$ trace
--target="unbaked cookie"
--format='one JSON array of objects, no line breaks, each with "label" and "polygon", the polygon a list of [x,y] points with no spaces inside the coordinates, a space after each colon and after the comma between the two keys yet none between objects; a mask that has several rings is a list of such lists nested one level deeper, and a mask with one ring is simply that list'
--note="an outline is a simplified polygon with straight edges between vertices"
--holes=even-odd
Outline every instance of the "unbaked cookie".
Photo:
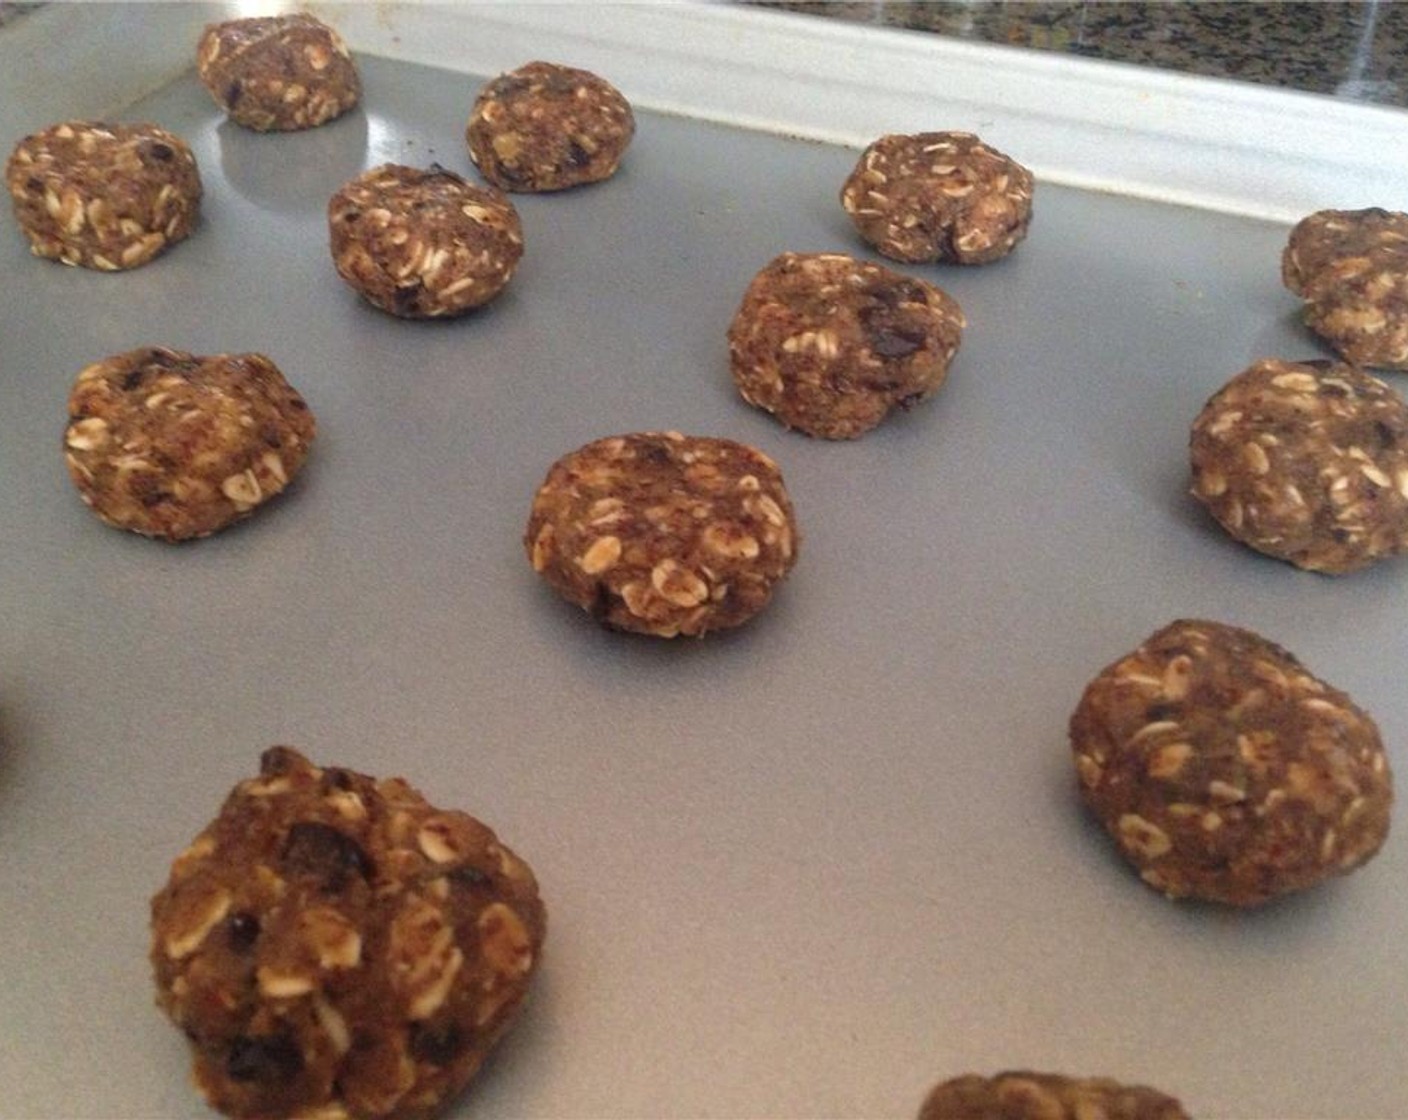
[{"label": "unbaked cookie", "polygon": [[886,256],[906,262],[986,263],[1004,256],[1026,235],[1031,218],[1034,180],[1030,170],[965,132],[935,132],[912,135],[885,135],[867,147],[841,191],[841,202],[864,240]]},{"label": "unbaked cookie", "polygon": [[1122,1084],[1108,1078],[1081,1078],[1027,1071],[1008,1071],[989,1077],[967,1075],[942,1082],[931,1091],[920,1110],[919,1120],[1190,1120],[1178,1100],[1146,1086]]},{"label": "unbaked cookie", "polygon": [[508,191],[549,192],[600,181],[614,174],[636,128],[631,107],[623,95],[611,84],[591,72],[539,61],[501,75],[486,84],[476,99],[465,135],[470,157],[487,180]]},{"label": "unbaked cookie", "polygon": [[249,514],[288,485],[304,463],[315,434],[315,421],[305,402],[268,358],[258,354],[226,354],[204,357],[152,346],[109,357],[82,370],[71,392],[64,438],[66,466],[82,498],[106,524],[173,541],[206,536]]},{"label": "unbaked cookie", "polygon": [[1306,569],[1330,573],[1347,573],[1408,549],[1408,406],[1394,389],[1348,365],[1263,359],[1232,379],[1208,401],[1193,424],[1190,439],[1192,491],[1230,535],[1253,548]]},{"label": "unbaked cookie", "polygon": [[611,628],[666,637],[694,635],[742,624],[764,608],[795,562],[798,535],[792,506],[776,464],[761,452],[733,441],[668,432],[624,435],[595,441],[557,461],[535,495],[524,541],[532,566],[555,590]]},{"label": "unbaked cookie", "polygon": [[52,126],[20,140],[7,163],[5,176],[16,218],[35,255],[105,272],[136,268],[191,234],[198,217],[203,187],[191,148],[175,135],[153,124],[126,125],[73,121]]},{"label": "unbaked cookie", "polygon": [[1307,301],[1304,320],[1348,362],[1387,369],[1408,369],[1408,214],[1374,208],[1355,211],[1319,211],[1295,225],[1281,260],[1284,285]]},{"label": "unbaked cookie", "polygon": [[774,414],[784,425],[830,440],[856,438],[877,425],[895,408],[907,409],[938,391],[957,349],[965,321],[957,302],[934,285],[846,255],[785,253],[772,261],[752,281],[728,331],[732,376],[744,400]]},{"label": "unbaked cookie", "polygon": [[403,318],[447,317],[462,314],[493,299],[508,284],[523,253],[523,235],[519,217],[511,202],[498,190],[474,186],[457,174],[438,167],[426,171],[386,163],[345,184],[331,199],[328,209],[332,258],[339,275],[373,305]]},{"label": "unbaked cookie", "polygon": [[151,952],[159,1005],[191,1041],[196,1084],[213,1107],[234,1117],[407,1120],[429,1117],[465,1087],[517,1015],[539,961],[547,921],[533,874],[484,824],[462,812],[436,809],[401,778],[379,779],[344,769],[316,767],[290,747],[273,747],[262,755],[259,776],[237,783],[215,818],[173,863],[168,883],[151,901]]},{"label": "unbaked cookie", "polygon": [[215,100],[236,123],[257,131],[285,131],[309,129],[328,122],[357,105],[361,90],[359,75],[344,42],[332,28],[305,12],[284,15],[231,20],[206,26],[197,46],[197,73]]},{"label": "unbaked cookie", "polygon": [[1070,736],[1083,799],[1148,885],[1172,898],[1190,897],[1250,907],[1357,868],[1377,853],[1388,832],[1393,781],[1375,722],[1343,693],[1312,676],[1291,653],[1249,631],[1214,622],[1182,619],[1155,633],[1136,650],[1102,670],[1087,687],[1070,722]]}]

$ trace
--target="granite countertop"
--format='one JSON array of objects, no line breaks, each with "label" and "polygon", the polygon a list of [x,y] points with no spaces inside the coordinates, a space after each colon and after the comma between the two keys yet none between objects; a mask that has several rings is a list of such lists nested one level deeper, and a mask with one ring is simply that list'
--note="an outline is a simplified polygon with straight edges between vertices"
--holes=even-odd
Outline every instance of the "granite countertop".
[{"label": "granite countertop", "polygon": [[[1194,74],[1235,79],[1408,108],[1408,3],[1401,0],[1289,0],[1267,3],[1253,0],[1136,2],[1129,0],[870,0],[743,1],[763,6],[853,22],[924,31],[978,41],[1140,64]],[[41,4],[0,1],[0,25],[13,21]]]},{"label": "granite countertop", "polygon": [[927,2],[786,2],[760,5],[837,19],[933,32],[973,40],[1153,66],[1200,75],[1235,79],[1396,106],[1408,106],[1408,3],[1385,0],[1342,2],[1155,2],[975,0],[931,0]]}]

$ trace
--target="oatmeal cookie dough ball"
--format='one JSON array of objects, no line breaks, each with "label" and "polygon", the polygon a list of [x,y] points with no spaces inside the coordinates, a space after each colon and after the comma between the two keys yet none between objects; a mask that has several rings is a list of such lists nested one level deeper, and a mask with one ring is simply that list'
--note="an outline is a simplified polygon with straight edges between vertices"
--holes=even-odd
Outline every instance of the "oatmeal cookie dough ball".
[{"label": "oatmeal cookie dough ball", "polygon": [[203,185],[190,147],[175,135],[153,124],[114,124],[73,121],[52,126],[21,140],[7,162],[5,178],[17,221],[37,256],[108,272],[136,268],[191,234],[198,217]]},{"label": "oatmeal cookie dough ball", "polygon": [[845,255],[785,253],[772,261],[752,281],[728,332],[732,376],[744,400],[775,415],[785,426],[828,439],[853,439],[875,427],[895,408],[907,409],[938,391],[957,349],[965,320],[956,302],[936,286]]},{"label": "oatmeal cookie dough ball", "polygon": [[465,1087],[517,1015],[537,966],[545,933],[545,912],[532,871],[487,826],[463,812],[436,809],[401,778],[378,779],[345,769],[316,767],[290,747],[273,747],[262,755],[259,776],[237,783],[215,818],[174,862],[167,883],[151,901],[151,956],[160,1007],[192,1042],[195,1082],[211,1106],[233,1117],[420,1118],[431,1116]]},{"label": "oatmeal cookie dough ball", "polygon": [[535,496],[524,542],[533,568],[565,598],[586,610],[609,628],[667,637],[694,635],[740,625],[762,610],[795,562],[798,535],[792,506],[776,464],[761,452],[733,441],[668,432],[625,435],[598,440],[556,461]]},{"label": "oatmeal cookie dough ball", "polygon": [[934,132],[911,135],[885,135],[868,146],[841,191],[841,202],[863,239],[885,256],[907,262],[988,263],[1004,256],[1026,235],[1031,218],[1034,178],[1028,169],[965,132]]},{"label": "oatmeal cookie dough ball", "polygon": [[1069,726],[1082,797],[1145,882],[1171,898],[1189,897],[1251,907],[1357,868],[1377,852],[1388,834],[1392,794],[1391,774],[1376,724],[1342,692],[1313,677],[1288,651],[1247,630],[1208,621],[1179,620],[1152,635],[1138,649],[1101,671],[1086,688]]},{"label": "oatmeal cookie dough ball", "polygon": [[1282,273],[1285,286],[1306,301],[1305,323],[1350,363],[1388,369],[1408,370],[1408,214],[1375,208],[1353,211],[1319,211],[1295,225],[1282,258]]},{"label": "oatmeal cookie dough ball", "polygon": [[206,536],[248,515],[287,486],[306,460],[317,427],[312,414],[272,361],[260,354],[223,354],[206,357],[151,346],[110,357],[81,370],[71,392],[64,440],[67,469],[83,500],[107,524],[171,542]]},{"label": "oatmeal cookie dough ball", "polygon": [[206,26],[197,46],[197,66],[199,77],[221,108],[238,124],[257,131],[292,131],[318,127],[357,106],[361,90],[359,75],[344,42],[332,28],[304,12],[268,17],[236,19]]},{"label": "oatmeal cookie dough ball", "polygon": [[1265,358],[1232,379],[1208,401],[1193,424],[1190,437],[1191,491],[1231,536],[1253,548],[1306,569],[1335,574],[1350,572],[1408,549],[1408,406],[1394,389],[1352,367],[1324,362],[1298,363]]},{"label": "oatmeal cookie dough ball", "polygon": [[1140,1085],[1124,1085],[1107,1078],[1081,1078],[1049,1073],[1010,1070],[990,1077],[967,1075],[940,1083],[930,1093],[921,1108],[918,1120],[1093,1120],[1190,1120],[1178,1100],[1156,1090]]},{"label": "oatmeal cookie dough ball", "polygon": [[624,96],[608,82],[591,72],[536,60],[493,79],[483,88],[476,99],[465,135],[470,157],[486,179],[507,191],[551,192],[600,181],[613,175],[636,130],[632,110]]},{"label": "oatmeal cookie dough ball", "polygon": [[496,189],[475,187],[457,174],[438,167],[426,171],[386,163],[345,184],[331,199],[328,209],[332,258],[339,275],[374,306],[402,318],[456,317],[491,300],[509,283],[524,249],[520,218],[510,201]]}]

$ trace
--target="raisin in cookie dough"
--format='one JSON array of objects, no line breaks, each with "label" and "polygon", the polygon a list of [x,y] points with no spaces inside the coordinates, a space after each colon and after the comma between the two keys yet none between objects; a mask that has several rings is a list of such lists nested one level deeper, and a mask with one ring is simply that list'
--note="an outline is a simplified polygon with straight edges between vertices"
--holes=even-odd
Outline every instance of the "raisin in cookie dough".
[{"label": "raisin in cookie dough", "polygon": [[259,354],[225,354],[203,357],[153,346],[109,357],[82,370],[71,392],[64,438],[66,467],[83,500],[107,524],[171,542],[206,536],[248,515],[286,487],[304,464],[317,429],[312,413],[271,360]]},{"label": "raisin in cookie dough", "polygon": [[454,317],[489,302],[502,291],[513,275],[523,251],[522,227],[516,209],[499,190],[474,186],[457,174],[437,167],[428,171],[386,163],[346,183],[331,199],[328,208],[331,252],[338,274],[374,306],[402,318]]},{"label": "raisin in cookie dough", "polygon": [[762,610],[795,562],[798,536],[793,508],[776,464],[761,452],[733,441],[668,432],[625,435],[598,440],[556,461],[535,496],[524,542],[532,567],[565,598],[586,610],[609,628],[659,636],[694,635],[740,625]]},{"label": "raisin in cookie dough", "polygon": [[841,190],[841,202],[862,238],[885,256],[905,262],[987,263],[1005,256],[1025,237],[1031,219],[1034,178],[1029,170],[971,134],[962,132],[936,132],[911,135],[885,135],[867,148]]},{"label": "raisin in cookie dough", "polygon": [[256,131],[291,131],[315,128],[357,106],[361,91],[360,78],[345,43],[331,27],[304,12],[276,16],[236,19],[206,26],[196,52],[198,75],[217,103],[235,123]]},{"label": "raisin in cookie dough", "polygon": [[1232,537],[1259,551],[1310,570],[1341,575],[1408,549],[1408,404],[1388,385],[1347,365],[1263,359],[1235,377],[1210,398],[1193,423],[1190,438],[1191,492]]},{"label": "raisin in cookie dough", "polygon": [[1357,868],[1376,854],[1388,834],[1392,798],[1392,776],[1376,724],[1344,693],[1315,678],[1287,651],[1250,631],[1215,622],[1180,619],[1152,635],[1138,649],[1102,670],[1086,688],[1069,726],[1082,798],[1147,884],[1172,898],[1194,898],[1251,907]]},{"label": "raisin in cookie dough", "polygon": [[728,332],[732,376],[744,400],[775,415],[785,426],[828,439],[853,439],[876,427],[894,408],[907,409],[934,394],[942,383],[959,344],[965,320],[956,302],[936,286],[845,255],[785,253],[772,261],[752,281]]},{"label": "raisin in cookie dough", "polygon": [[1104,1077],[1074,1077],[1044,1072],[1008,1071],[990,1077],[967,1075],[940,1083],[929,1093],[920,1110],[918,1120],[1103,1120],[1190,1120],[1178,1100],[1157,1090],[1139,1085],[1126,1085]]},{"label": "raisin in cookie dough", "polygon": [[73,121],[55,125],[21,139],[7,162],[5,178],[17,221],[37,256],[103,271],[137,268],[190,235],[198,219],[202,186],[195,158],[183,139],[153,124],[114,124]]},{"label": "raisin in cookie dough", "polygon": [[213,1107],[232,1116],[405,1120],[431,1116],[466,1086],[517,1014],[538,964],[547,920],[532,871],[488,827],[464,812],[436,809],[401,778],[378,779],[345,769],[317,767],[289,747],[265,751],[258,776],[236,784],[214,820],[173,863],[168,882],[151,902],[151,952],[159,1005],[192,1042],[196,1084]]},{"label": "raisin in cookie dough", "polygon": [[1353,211],[1320,210],[1295,225],[1282,257],[1282,276],[1286,287],[1306,301],[1305,322],[1349,363],[1387,369],[1408,370],[1408,214],[1375,208]]},{"label": "raisin in cookie dough", "polygon": [[492,80],[478,93],[465,134],[470,158],[488,180],[505,190],[519,192],[551,192],[600,181],[614,174],[635,132],[634,115],[625,97],[611,84],[591,72],[536,60]]}]

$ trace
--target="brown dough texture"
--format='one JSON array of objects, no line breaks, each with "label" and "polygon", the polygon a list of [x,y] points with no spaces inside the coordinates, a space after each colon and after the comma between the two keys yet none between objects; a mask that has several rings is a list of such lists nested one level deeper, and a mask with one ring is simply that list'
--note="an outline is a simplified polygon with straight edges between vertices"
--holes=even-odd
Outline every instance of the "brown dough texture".
[{"label": "brown dough texture", "polygon": [[331,199],[328,210],[331,252],[338,274],[374,306],[402,318],[456,317],[491,300],[508,284],[524,251],[521,220],[511,202],[498,189],[477,187],[456,174],[437,167],[429,171],[385,163],[346,183]]},{"label": "brown dough texture", "polygon": [[345,769],[316,767],[290,747],[273,747],[262,755],[259,775],[235,785],[216,817],[174,862],[167,883],[151,902],[151,956],[160,1007],[191,1041],[196,1084],[211,1106],[233,1117],[309,1120],[418,1120],[435,1114],[468,1084],[517,1015],[539,961],[547,921],[533,873],[487,826],[463,812],[436,809],[401,778],[379,779]]},{"label": "brown dough texture", "polygon": [[1197,898],[1238,906],[1253,906],[1358,868],[1378,851],[1388,834],[1393,786],[1387,758],[1375,722],[1344,693],[1315,678],[1286,650],[1250,631],[1210,621],[1179,620],[1153,634],[1138,649],[1102,670],[1087,687],[1069,725],[1082,798],[1147,884],[1171,898]]},{"label": "brown dough texture", "polygon": [[1257,550],[1309,570],[1338,574],[1351,572],[1408,549],[1408,404],[1389,386],[1349,365],[1262,359],[1235,377],[1209,399],[1193,423],[1190,437],[1191,491],[1231,536]]},{"label": "brown dough texture", "polygon": [[293,131],[313,128],[338,117],[358,104],[361,90],[360,79],[345,43],[331,27],[307,13],[230,20],[206,26],[197,46],[197,74],[216,101],[236,123],[257,131]]},{"label": "brown dough texture", "polygon": [[919,1113],[919,1120],[1190,1120],[1178,1100],[1146,1086],[1121,1084],[1108,1078],[1071,1077],[1058,1074],[1010,1070],[990,1077],[967,1075],[941,1083],[930,1092]]},{"label": "brown dough texture", "polygon": [[775,462],[756,449],[727,440],[665,432],[632,434],[598,440],[556,461],[535,496],[523,543],[533,567],[554,589],[610,628],[665,637],[696,635],[742,624],[762,610],[795,562],[798,536],[792,505]]},{"label": "brown dough texture", "polygon": [[465,136],[470,156],[485,178],[505,190],[519,192],[551,192],[600,181],[614,174],[636,130],[630,104],[614,86],[589,71],[538,61],[494,78],[481,90],[475,102]]},{"label": "brown dough texture", "polygon": [[743,398],[776,416],[785,426],[827,439],[853,439],[876,427],[894,408],[907,409],[933,395],[943,383],[966,321],[956,301],[934,285],[846,255],[785,253],[772,261],[752,281],[728,332],[732,376]]},{"label": "brown dough texture", "polygon": [[37,256],[103,271],[135,269],[190,235],[198,219],[202,187],[194,155],[182,139],[153,124],[118,125],[70,120],[21,139],[7,163],[5,179],[17,220]]},{"label": "brown dough texture", "polygon": [[286,487],[304,464],[317,428],[306,404],[269,359],[258,354],[200,356],[151,346],[110,357],[81,370],[70,395],[64,439],[66,466],[82,498],[106,524],[174,542],[206,536],[248,515]]},{"label": "brown dough texture", "polygon": [[1034,179],[1029,170],[968,132],[934,132],[911,135],[885,135],[868,146],[841,190],[841,203],[863,239],[885,256],[905,262],[987,263],[1005,256],[1025,237],[1031,220]]},{"label": "brown dough texture", "polygon": [[1305,322],[1346,360],[1359,365],[1398,370],[1408,369],[1408,213],[1373,208],[1354,211],[1322,211],[1309,215],[1295,226],[1281,258],[1284,285],[1306,301]]}]

